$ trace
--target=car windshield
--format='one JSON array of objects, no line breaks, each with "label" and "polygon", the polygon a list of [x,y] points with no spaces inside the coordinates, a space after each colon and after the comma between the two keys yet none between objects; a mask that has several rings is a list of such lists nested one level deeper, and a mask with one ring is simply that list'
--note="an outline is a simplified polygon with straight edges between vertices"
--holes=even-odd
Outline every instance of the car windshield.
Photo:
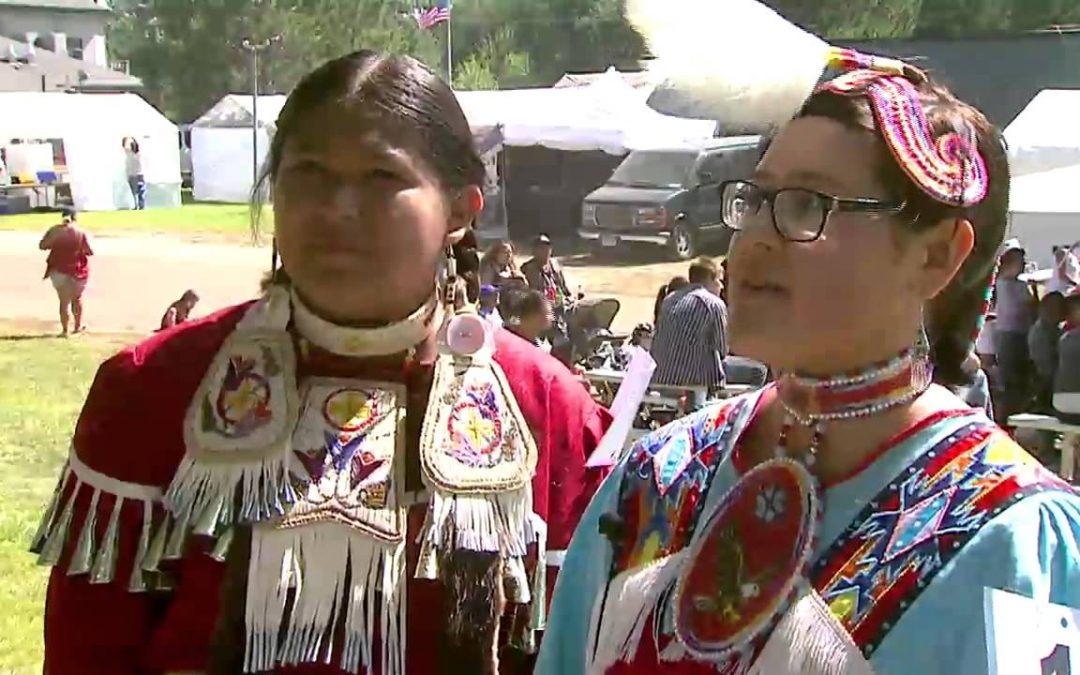
[{"label": "car windshield", "polygon": [[653,187],[680,187],[684,185],[696,160],[697,153],[690,151],[641,151],[631,153],[616,169],[607,183],[611,185]]}]

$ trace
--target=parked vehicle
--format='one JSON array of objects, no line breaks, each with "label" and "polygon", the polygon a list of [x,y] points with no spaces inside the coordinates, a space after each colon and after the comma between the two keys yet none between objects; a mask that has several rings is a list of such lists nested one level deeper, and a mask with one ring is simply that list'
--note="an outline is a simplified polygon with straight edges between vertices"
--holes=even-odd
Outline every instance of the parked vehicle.
[{"label": "parked vehicle", "polygon": [[628,243],[644,243],[667,247],[677,259],[685,260],[698,256],[703,246],[714,244],[725,249],[732,233],[721,222],[721,206],[718,184],[726,180],[749,177],[760,158],[763,146],[760,136],[741,136],[711,139],[698,146],[636,151],[629,154],[604,185],[587,196],[583,203],[580,236],[602,249],[613,249]]}]

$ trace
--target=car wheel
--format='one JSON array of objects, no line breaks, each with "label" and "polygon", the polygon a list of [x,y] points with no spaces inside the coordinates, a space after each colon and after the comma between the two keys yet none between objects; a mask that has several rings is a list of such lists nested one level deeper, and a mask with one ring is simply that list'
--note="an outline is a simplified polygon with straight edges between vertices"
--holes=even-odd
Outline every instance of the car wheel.
[{"label": "car wheel", "polygon": [[679,260],[691,260],[697,253],[697,245],[693,232],[683,224],[678,224],[674,229],[672,236],[671,246],[674,253]]}]

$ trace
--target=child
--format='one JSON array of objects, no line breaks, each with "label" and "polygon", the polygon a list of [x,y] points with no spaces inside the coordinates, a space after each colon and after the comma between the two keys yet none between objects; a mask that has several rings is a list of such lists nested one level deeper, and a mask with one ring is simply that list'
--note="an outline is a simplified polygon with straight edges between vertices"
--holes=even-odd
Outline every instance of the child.
[{"label": "child", "polygon": [[191,312],[200,299],[194,290],[189,289],[184,292],[180,299],[171,304],[162,318],[159,330],[164,330],[187,321]]},{"label": "child", "polygon": [[512,305],[512,314],[507,324],[510,331],[522,338],[536,345],[546,352],[550,353],[552,346],[543,336],[552,328],[553,314],[552,309],[548,300],[541,292],[531,289],[516,292]]},{"label": "child", "polygon": [[503,320],[499,311],[500,293],[498,286],[487,284],[480,287],[479,314],[496,329],[503,328]]}]

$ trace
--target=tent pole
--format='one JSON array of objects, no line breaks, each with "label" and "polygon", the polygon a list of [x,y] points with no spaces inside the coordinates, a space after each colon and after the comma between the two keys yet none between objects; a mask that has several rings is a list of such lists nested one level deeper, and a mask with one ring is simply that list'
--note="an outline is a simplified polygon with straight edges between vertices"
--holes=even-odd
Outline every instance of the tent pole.
[{"label": "tent pole", "polygon": [[258,178],[258,151],[257,147],[258,139],[258,101],[259,93],[258,70],[258,49],[252,49],[252,89],[253,93],[252,110],[252,190],[254,191],[256,187]]},{"label": "tent pole", "polygon": [[[449,14],[446,23],[447,30],[446,35],[446,53],[447,85],[453,87],[452,43],[452,18]],[[448,2],[447,6],[449,9],[450,5]]]}]

